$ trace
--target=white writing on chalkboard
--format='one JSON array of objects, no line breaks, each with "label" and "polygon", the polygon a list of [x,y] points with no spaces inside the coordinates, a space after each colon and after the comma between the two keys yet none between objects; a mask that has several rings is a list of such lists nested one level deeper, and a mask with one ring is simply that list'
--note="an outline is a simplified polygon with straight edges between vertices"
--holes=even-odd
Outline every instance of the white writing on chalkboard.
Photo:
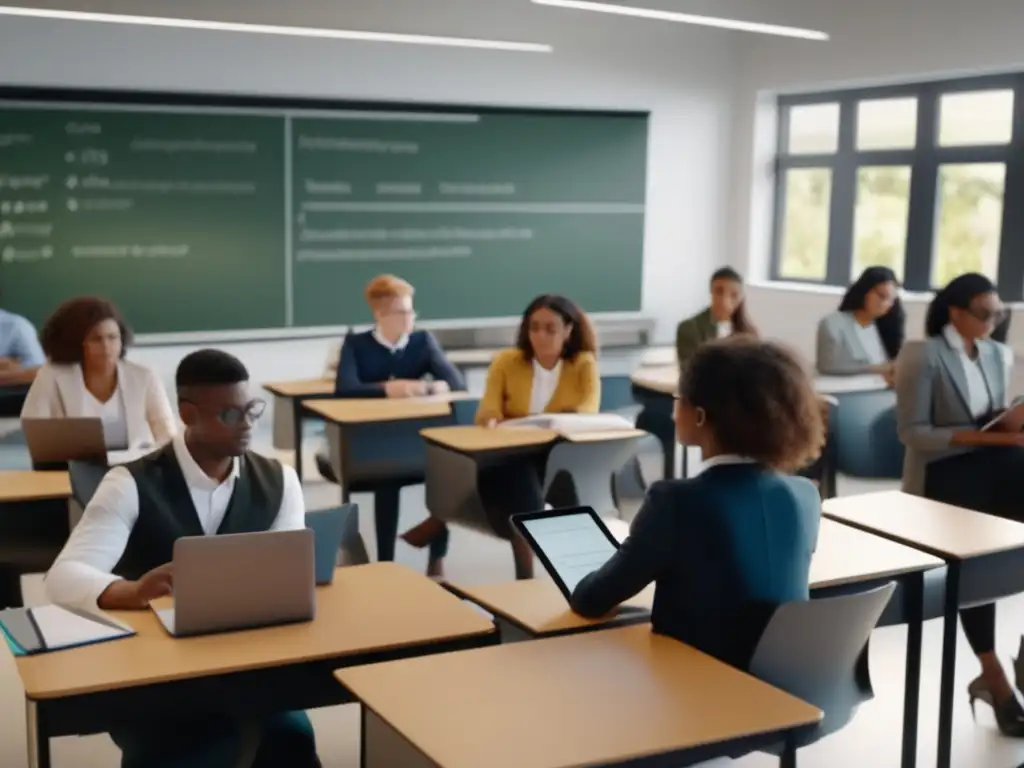
[{"label": "white writing on chalkboard", "polygon": [[300,135],[298,142],[298,149],[303,150],[345,152],[391,154],[417,154],[419,150],[419,144],[413,142],[352,138],[328,136],[314,136]]}]

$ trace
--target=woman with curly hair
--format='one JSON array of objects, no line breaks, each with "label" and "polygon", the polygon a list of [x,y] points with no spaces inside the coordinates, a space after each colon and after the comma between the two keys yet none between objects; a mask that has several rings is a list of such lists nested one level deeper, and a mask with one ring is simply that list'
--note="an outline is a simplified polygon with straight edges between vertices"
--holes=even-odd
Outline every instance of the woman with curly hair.
[{"label": "woman with curly hair", "polygon": [[86,296],[70,299],[61,304],[46,322],[41,333],[41,342],[48,361],[40,368],[23,407],[21,418],[98,418],[102,419],[107,446],[112,450],[154,448],[170,440],[176,432],[176,421],[165,390],[159,378],[150,368],[123,359],[133,336],[121,314],[111,302],[97,297]]},{"label": "woman with curly hair", "polygon": [[776,606],[809,597],[809,569],[818,534],[821,504],[817,488],[808,480],[786,474],[810,463],[825,442],[822,415],[811,381],[801,364],[781,346],[741,336],[707,343],[696,351],[682,375],[674,414],[679,442],[700,447],[705,461],[705,471],[690,479],[660,481],[652,485],[626,539],[611,560],[578,583],[571,600],[573,609],[585,617],[600,617],[653,582],[656,586],[652,623],[654,631],[673,637],[738,668],[746,668]]}]

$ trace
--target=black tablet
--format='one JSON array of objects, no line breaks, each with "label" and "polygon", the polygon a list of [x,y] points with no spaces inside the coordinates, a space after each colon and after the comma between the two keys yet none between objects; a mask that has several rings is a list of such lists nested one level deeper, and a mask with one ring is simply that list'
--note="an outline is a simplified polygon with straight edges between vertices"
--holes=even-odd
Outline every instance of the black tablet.
[{"label": "black tablet", "polygon": [[574,507],[513,515],[511,520],[516,529],[526,540],[565,597],[568,602],[576,586],[583,578],[604,565],[618,550],[620,544],[591,507]]}]

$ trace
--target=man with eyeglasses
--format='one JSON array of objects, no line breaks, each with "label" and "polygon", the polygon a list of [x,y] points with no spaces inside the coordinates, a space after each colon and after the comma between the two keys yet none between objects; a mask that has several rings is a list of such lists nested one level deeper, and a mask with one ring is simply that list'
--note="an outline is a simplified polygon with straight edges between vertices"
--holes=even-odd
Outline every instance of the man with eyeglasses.
[{"label": "man with eyeglasses", "polygon": [[[183,358],[176,373],[179,413],[186,429],[164,447],[132,463],[112,469],[102,481],[46,579],[48,597],[55,603],[78,609],[129,610],[146,608],[153,599],[173,594],[172,558],[174,541],[180,537],[300,529],[306,524],[302,488],[293,469],[249,450],[253,426],[265,409],[264,401],[250,397],[248,372],[240,360],[220,350],[204,349]],[[192,766],[232,768],[243,751],[239,726],[228,718],[155,722],[143,712],[137,723],[127,723],[110,734],[122,751],[122,768]],[[319,766],[312,729],[304,712],[277,715],[263,724],[259,749],[253,766]]]}]

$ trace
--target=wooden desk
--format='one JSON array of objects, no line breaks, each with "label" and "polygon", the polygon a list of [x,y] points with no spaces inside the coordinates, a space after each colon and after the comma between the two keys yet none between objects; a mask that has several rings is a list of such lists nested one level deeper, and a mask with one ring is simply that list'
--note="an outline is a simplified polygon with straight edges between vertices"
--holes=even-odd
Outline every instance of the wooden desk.
[{"label": "wooden desk", "polygon": [[824,514],[847,524],[916,548],[941,558],[947,562],[947,575],[943,613],[944,625],[940,696],[938,761],[939,768],[949,768],[950,764],[958,608],[989,603],[1024,591],[1024,524],[894,491],[831,499],[824,506]]},{"label": "wooden desk", "polygon": [[39,756],[31,765],[48,765],[48,738],[63,735],[102,732],[143,712],[150,721],[189,712],[196,715],[232,712],[238,715],[322,706],[350,700],[330,679],[331,671],[339,666],[466,648],[496,642],[496,634],[490,621],[430,580],[391,562],[338,569],[333,585],[317,588],[317,615],[312,622],[184,639],[169,637],[151,611],[115,614],[139,632],[133,638],[15,660],[28,700],[30,752]]},{"label": "wooden desk", "polygon": [[[830,520],[822,520],[817,547],[811,565],[812,597],[820,598],[873,588],[894,580],[899,586],[879,626],[908,625],[902,756],[902,768],[911,768],[916,761],[921,657],[921,641],[925,577],[934,575],[939,587],[944,576],[943,560],[923,552]],[[594,620],[584,618],[572,612],[555,584],[546,578],[477,586],[445,585],[454,593],[479,605],[494,615],[503,643],[584,632],[649,621],[654,595],[653,584],[608,617]],[[615,532],[621,541],[625,533]]]},{"label": "wooden desk", "polygon": [[0,600],[0,606],[19,606],[23,600],[19,575],[46,571],[59,553],[70,533],[70,520],[68,502],[71,496],[70,479],[67,471],[0,471]]},{"label": "wooden desk", "polygon": [[433,516],[447,523],[459,524],[501,538],[511,539],[507,508],[502,509],[479,483],[480,472],[515,463],[534,462],[542,474],[542,487],[545,495],[557,485],[560,496],[547,499],[557,506],[583,505],[592,507],[603,515],[617,511],[610,478],[635,454],[637,441],[647,433],[633,429],[561,434],[553,430],[528,427],[500,427],[454,426],[420,431],[426,445],[427,464],[426,479],[427,507]]},{"label": "wooden desk", "polygon": [[523,447],[543,446],[562,440],[574,443],[601,442],[635,439],[646,436],[646,432],[634,429],[590,431],[562,433],[550,429],[527,427],[483,427],[466,425],[462,426],[423,429],[420,434],[426,440],[456,451],[469,454],[492,451],[500,451]]},{"label": "wooden desk", "polygon": [[273,395],[273,444],[275,448],[283,450],[293,450],[295,454],[295,469],[301,481],[303,474],[302,444],[303,430],[303,419],[307,414],[304,408],[304,402],[313,399],[333,397],[335,388],[335,380],[326,378],[309,379],[268,383],[263,385],[264,389]]},{"label": "wooden desk", "polygon": [[[433,657],[339,670],[335,676],[363,703],[364,765],[368,768],[482,768],[568,768],[637,765],[636,760],[658,757],[687,764],[741,749],[782,742],[796,729],[817,723],[822,715],[816,708],[674,640],[652,634],[646,626],[633,626]],[[789,742],[789,757],[795,760],[795,750]]]},{"label": "wooden desk", "polygon": [[0,470],[0,504],[8,504],[57,499],[65,499],[71,496],[70,478],[67,471]]},{"label": "wooden desk", "polygon": [[454,401],[473,400],[467,392],[455,392],[427,397],[394,399],[386,398],[356,398],[315,400],[304,403],[307,410],[321,417],[327,422],[339,424],[363,424],[367,423],[443,417],[449,415]]}]

